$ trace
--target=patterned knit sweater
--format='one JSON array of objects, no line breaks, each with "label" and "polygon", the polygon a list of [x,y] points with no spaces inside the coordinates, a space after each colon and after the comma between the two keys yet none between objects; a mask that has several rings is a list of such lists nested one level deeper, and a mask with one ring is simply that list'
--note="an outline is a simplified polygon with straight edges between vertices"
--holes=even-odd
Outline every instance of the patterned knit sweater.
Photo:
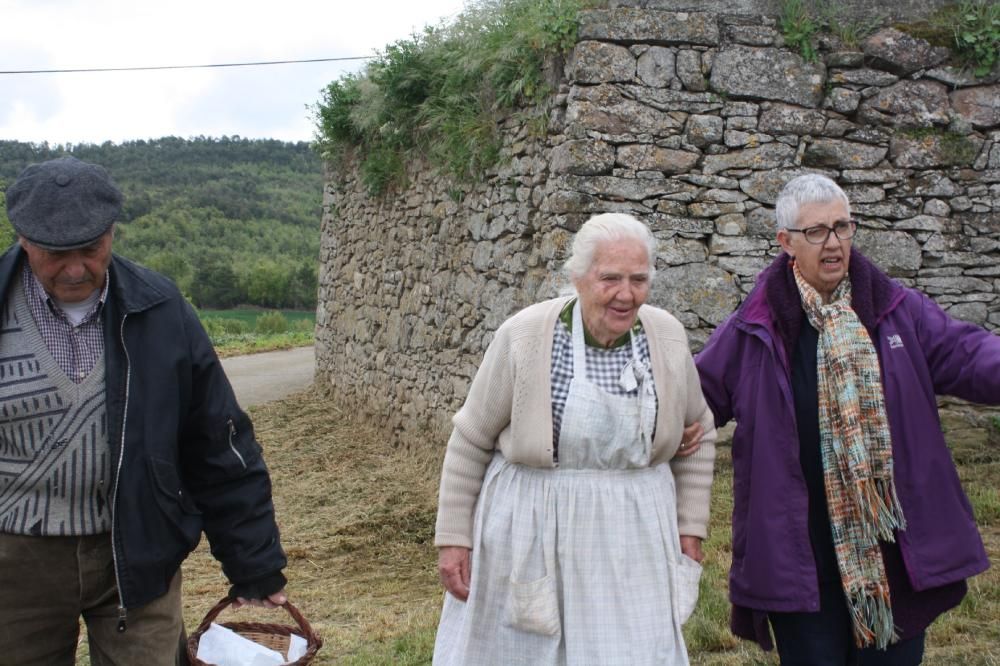
[{"label": "patterned knit sweater", "polygon": [[[440,486],[435,545],[472,547],[474,509],[487,467],[497,447],[508,461],[540,468],[554,468],[550,370],[555,322],[567,298],[559,298],[532,305],[510,318],[497,331],[473,381],[464,405],[452,419],[454,428],[447,445]],[[644,305],[638,315],[648,338],[658,406],[651,464],[670,463],[675,477],[680,534],[706,538],[716,439],[713,417],[703,397],[683,326],[668,312]],[[691,456],[675,459],[685,425],[699,421],[705,430],[700,450]]]},{"label": "patterned knit sweater", "polygon": [[108,492],[111,470],[105,402],[104,365],[102,358],[82,383],[77,384],[65,375],[49,351],[36,326],[19,280],[10,289],[0,314],[0,533],[46,536],[99,534],[110,530],[111,520]]}]

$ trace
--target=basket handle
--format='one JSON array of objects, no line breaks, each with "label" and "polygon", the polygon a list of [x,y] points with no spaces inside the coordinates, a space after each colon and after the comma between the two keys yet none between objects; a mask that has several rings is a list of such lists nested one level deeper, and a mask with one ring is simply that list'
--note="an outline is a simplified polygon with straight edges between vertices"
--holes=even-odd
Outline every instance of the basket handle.
[{"label": "basket handle", "polygon": [[[287,601],[279,606],[285,609],[288,613],[295,621],[301,631],[301,636],[311,643],[317,642],[318,638],[311,626],[301,612],[291,602]],[[232,604],[233,599],[227,596],[221,599],[206,615],[196,630],[193,635],[201,635],[205,633],[221,612]]]}]

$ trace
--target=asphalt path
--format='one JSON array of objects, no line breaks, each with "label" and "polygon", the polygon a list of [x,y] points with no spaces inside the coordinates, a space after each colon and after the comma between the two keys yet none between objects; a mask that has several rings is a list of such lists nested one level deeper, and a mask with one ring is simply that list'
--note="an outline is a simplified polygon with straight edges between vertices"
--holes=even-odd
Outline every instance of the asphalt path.
[{"label": "asphalt path", "polygon": [[241,407],[245,408],[283,398],[295,392],[308,388],[314,381],[315,362],[314,348],[311,346],[249,355],[229,357],[222,360],[222,364],[233,387]]}]

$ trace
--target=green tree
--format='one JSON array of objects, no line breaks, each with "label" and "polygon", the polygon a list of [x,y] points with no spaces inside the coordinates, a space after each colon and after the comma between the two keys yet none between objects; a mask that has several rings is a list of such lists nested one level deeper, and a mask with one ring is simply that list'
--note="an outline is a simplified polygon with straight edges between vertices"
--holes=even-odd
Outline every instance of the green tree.
[{"label": "green tree", "polygon": [[0,252],[5,250],[16,240],[16,235],[7,217],[5,194],[7,186],[3,179],[0,179]]},{"label": "green tree", "polygon": [[288,300],[289,274],[288,268],[272,260],[264,260],[254,265],[246,276],[245,282],[248,299],[252,302],[267,307],[279,308],[285,306]]},{"label": "green tree", "polygon": [[218,255],[208,255],[200,261],[195,269],[190,288],[190,295],[196,306],[200,308],[228,308],[239,304],[243,299],[243,294],[235,272],[232,266],[224,256]]},{"label": "green tree", "polygon": [[183,293],[190,293],[193,271],[190,263],[186,258],[170,251],[161,251],[147,257],[144,264],[151,269],[170,277],[176,283]]},{"label": "green tree", "polygon": [[[318,268],[322,188],[322,162],[309,144],[230,137],[164,138],[147,141],[96,144],[58,145],[0,141],[0,181],[11,182],[26,165],[69,154],[107,167],[126,198],[116,231],[115,252],[168,275],[201,305],[220,307],[226,303],[243,303],[268,307],[312,307],[315,303],[314,289],[302,277]],[[283,268],[284,285],[276,283],[273,268],[257,278],[252,297],[248,296],[249,278],[255,267],[269,261]],[[212,275],[220,262],[227,264],[238,280],[227,274],[230,285],[208,284],[198,278]],[[4,214],[0,210],[0,242],[11,238]],[[207,266],[201,266],[203,257],[214,255]],[[309,271],[297,269],[302,263],[309,265]]]}]

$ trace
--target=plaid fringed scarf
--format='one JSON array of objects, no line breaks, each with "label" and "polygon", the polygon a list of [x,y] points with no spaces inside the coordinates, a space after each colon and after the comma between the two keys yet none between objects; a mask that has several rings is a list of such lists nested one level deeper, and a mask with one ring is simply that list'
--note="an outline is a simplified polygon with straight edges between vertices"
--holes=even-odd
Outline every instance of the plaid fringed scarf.
[{"label": "plaid fringed scarf", "polygon": [[891,442],[876,351],[867,331],[851,308],[851,280],[847,276],[835,290],[828,304],[824,304],[819,293],[804,280],[798,266],[793,263],[793,270],[805,312],[810,323],[819,333],[817,356],[819,424],[825,487],[834,544],[843,586],[851,615],[856,645],[860,647],[872,645],[882,649],[899,638],[894,628],[889,589],[878,540],[894,541],[893,529],[905,529],[905,520],[894,486]]}]

